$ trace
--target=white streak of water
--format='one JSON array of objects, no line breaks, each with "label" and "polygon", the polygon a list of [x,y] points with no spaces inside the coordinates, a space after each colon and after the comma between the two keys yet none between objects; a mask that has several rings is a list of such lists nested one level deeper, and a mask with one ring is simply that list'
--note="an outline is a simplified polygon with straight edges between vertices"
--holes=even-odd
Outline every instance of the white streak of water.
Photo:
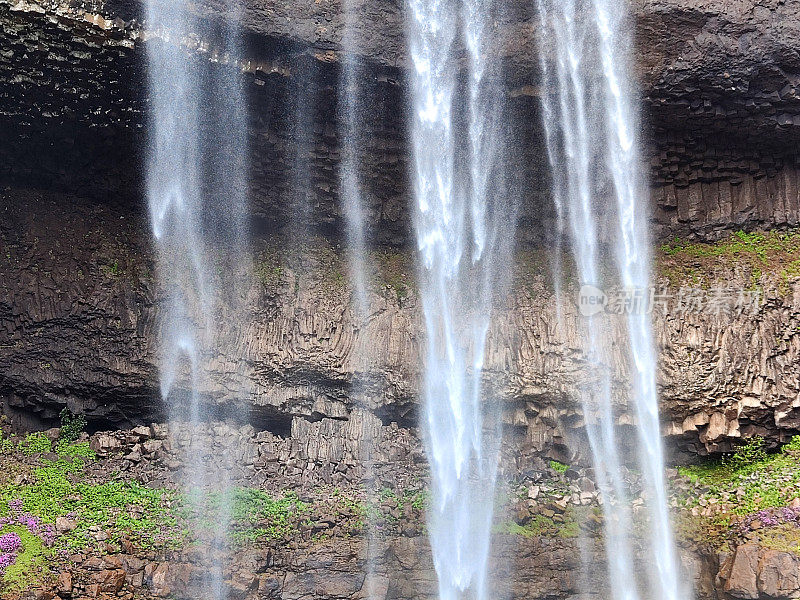
[{"label": "white streak of water", "polygon": [[[548,154],[552,167],[557,212],[569,221],[573,251],[581,283],[597,286],[619,284],[629,289],[646,290],[650,284],[650,260],[646,221],[647,200],[635,133],[639,125],[632,88],[631,43],[626,4],[617,0],[538,0],[543,79],[542,103]],[[647,540],[649,554],[644,582],[635,575],[630,498],[624,476],[620,442],[616,433],[610,374],[602,356],[609,329],[598,321],[603,317],[586,318],[584,339],[592,382],[581,391],[597,479],[605,500],[605,544],[613,598],[623,600],[636,600],[642,597],[673,600],[689,597],[679,581],[677,558],[669,520],[655,378],[656,360],[649,313],[630,310],[627,325],[632,371],[631,399],[637,415],[639,467],[642,471],[650,531]],[[602,243],[615,246],[617,274],[611,281],[601,281],[600,256]],[[616,226],[607,233],[617,241],[601,239],[602,197],[614,196],[609,206],[616,215]]]},{"label": "white streak of water", "polygon": [[415,227],[420,260],[419,285],[427,336],[425,363],[423,426],[432,479],[432,496],[428,514],[429,534],[441,600],[489,597],[488,563],[497,471],[499,437],[497,408],[488,398],[483,381],[487,336],[498,281],[508,276],[508,255],[514,235],[514,212],[498,173],[502,106],[498,81],[489,81],[489,70],[498,63],[490,58],[494,12],[491,1],[409,0],[409,40],[414,69],[411,73],[413,172],[416,202]]},{"label": "white streak of water", "polygon": [[[192,52],[184,43],[190,34],[205,33],[183,0],[147,0],[147,28],[161,33],[147,41],[150,149],[147,162],[147,193],[157,257],[157,276],[166,298],[160,309],[161,333],[161,393],[172,425],[183,424],[192,431],[202,431],[210,399],[200,393],[207,386],[207,364],[217,352],[231,356],[243,322],[240,283],[247,283],[246,204],[246,128],[244,103],[239,71],[228,66],[237,58],[238,38],[234,25],[223,23],[220,54],[213,61]],[[200,505],[205,504],[208,492],[225,493],[230,485],[223,457],[215,457],[206,445],[195,440],[185,455],[184,488],[201,490]],[[225,502],[211,531],[198,531],[198,537],[212,548],[226,547],[229,512]],[[207,563],[208,575],[202,594],[212,600],[225,598],[222,561]]]},{"label": "white streak of water", "polygon": [[[348,0],[344,0],[342,4],[345,21],[341,78],[339,84],[338,115],[341,145],[340,182],[340,197],[344,210],[349,274],[353,292],[350,306],[359,341],[353,350],[351,396],[356,402],[380,391],[370,387],[371,366],[368,354],[375,340],[369,339],[368,328],[369,320],[368,273],[372,267],[368,254],[367,227],[360,172],[362,150],[365,140],[363,134],[365,111],[363,100],[367,87],[366,78],[359,75],[359,44],[354,25],[354,8]],[[378,534],[373,511],[369,511],[367,518],[365,595],[367,599],[380,598],[375,570],[378,559]],[[375,440],[369,437],[367,426],[369,421],[365,419],[362,427],[361,458],[365,468],[364,485],[368,504],[377,503],[375,473],[372,457]]]}]

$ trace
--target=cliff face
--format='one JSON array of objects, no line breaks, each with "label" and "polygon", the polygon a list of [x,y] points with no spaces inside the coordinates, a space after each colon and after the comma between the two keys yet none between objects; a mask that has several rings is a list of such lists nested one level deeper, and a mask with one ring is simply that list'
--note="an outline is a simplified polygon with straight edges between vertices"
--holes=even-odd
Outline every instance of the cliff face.
[{"label": "cliff face", "polygon": [[[50,423],[65,404],[99,424],[130,425],[162,418],[157,380],[158,308],[163,291],[156,288],[145,217],[125,203],[102,205],[73,196],[9,188],[3,196],[0,326],[0,387],[7,407]],[[255,244],[254,273],[246,291],[249,313],[235,339],[217,339],[229,354],[207,356],[210,372],[201,392],[221,415],[238,413],[260,427],[289,434],[293,421],[346,420],[358,406],[377,416],[384,426],[415,427],[424,336],[414,284],[413,254],[392,250],[375,250],[372,255],[369,325],[357,328],[350,310],[346,260],[336,245],[323,238],[312,238],[297,247],[289,239],[273,236]],[[675,450],[691,453],[725,451],[741,437],[759,434],[778,442],[800,429],[798,366],[800,289],[787,274],[781,285],[742,261],[718,265],[716,278],[693,284],[675,275],[676,267],[660,264],[662,293],[672,298],[666,313],[656,307],[653,321],[661,358],[659,378],[665,429]],[[508,443],[518,453],[516,469],[523,470],[532,452],[567,458],[566,450],[581,452],[580,430],[584,421],[576,390],[585,380],[585,357],[580,349],[583,319],[576,310],[577,289],[556,298],[549,286],[548,267],[539,250],[519,252],[514,284],[498,296],[499,309],[489,336],[485,384],[502,400]],[[727,304],[701,311],[678,310],[678,297],[702,286],[728,290]],[[624,347],[617,345],[604,350],[619,404],[625,405],[628,364]],[[608,316],[605,325],[625,335],[620,317]],[[758,308],[741,305],[739,294],[761,298]],[[365,369],[369,375],[368,383],[353,387]],[[564,316],[563,326],[556,326],[557,304]],[[230,390],[248,390],[245,400]],[[691,277],[696,276],[695,259],[690,259]]]},{"label": "cliff face", "polygon": [[[344,16],[338,3],[246,4],[242,18],[246,61],[237,66],[213,61],[216,22],[229,15],[215,2],[197,3],[198,35],[206,47],[185,39],[186,51],[206,68],[236,68],[247,81],[250,134],[251,194],[257,243],[250,301],[251,317],[234,357],[214,357],[206,396],[222,408],[231,404],[231,382],[250,391],[251,419],[287,431],[293,419],[346,419],[355,405],[366,407],[386,423],[414,424],[422,337],[413,282],[413,255],[406,250],[409,232],[408,142],[404,119],[406,52],[399,4],[367,1],[353,4]],[[128,424],[161,416],[156,386],[159,290],[154,288],[142,188],[147,98],[143,56],[146,44],[165,43],[140,22],[140,4],[126,2],[51,4],[0,1],[0,99],[0,180],[8,186],[3,198],[2,328],[1,380],[5,403],[50,421],[65,402],[101,423]],[[800,201],[796,164],[800,17],[786,2],[647,1],[636,5],[634,14],[656,238],[716,239],[738,229],[793,227],[797,223]],[[578,350],[581,321],[570,298],[553,298],[545,268],[535,267],[552,223],[538,112],[537,18],[529,3],[509,3],[497,22],[508,104],[511,184],[522,196],[516,284],[504,297],[492,333],[486,381],[504,400],[509,437],[530,450],[560,452],[584,419],[574,401],[584,359]],[[759,433],[778,441],[798,428],[797,291],[788,283],[756,313],[656,313],[655,322],[662,360],[660,376],[665,426],[681,452],[725,451],[738,436]],[[340,129],[336,119],[344,21],[352,23],[360,80],[362,182],[374,239],[373,317],[365,330],[356,329],[349,312],[346,265],[336,244],[342,231],[338,170]],[[352,389],[357,354],[367,345],[376,383],[360,395]],[[608,362],[624,405],[625,352],[610,347]],[[743,289],[753,285],[753,276],[732,265],[716,279]],[[552,325],[559,302],[567,318],[564,332]],[[287,251],[298,236],[310,241]],[[666,278],[676,294],[680,283]]]},{"label": "cliff face", "polygon": [[[333,1],[278,3],[252,0],[243,12],[245,62],[236,66],[212,61],[217,21],[226,17],[223,3],[206,0],[193,4],[200,19],[198,33],[208,49],[187,40],[186,51],[206,69],[238,68],[247,84],[255,268],[245,290],[249,318],[220,345],[228,353],[205,356],[209,369],[200,391],[215,418],[238,421],[259,444],[268,438],[281,455],[280,477],[271,471],[266,457],[258,467],[273,484],[301,490],[312,483],[357,483],[365,442],[375,443],[385,478],[406,472],[424,478],[424,462],[416,429],[423,330],[414,282],[414,253],[410,248],[406,65],[402,3],[367,0],[348,3],[349,16]],[[143,190],[147,97],[144,53],[148,44],[164,43],[141,20],[141,5],[127,0],[54,3],[0,0],[0,398],[17,427],[38,428],[54,424],[63,405],[88,417],[92,429],[145,424],[165,418],[158,382],[159,305],[165,291],[157,288]],[[713,241],[739,230],[795,228],[800,218],[800,98],[800,13],[793,1],[645,0],[633,8],[655,239]],[[654,311],[664,432],[675,460],[727,451],[742,438],[761,434],[773,445],[800,431],[800,258],[791,248],[740,260],[740,250],[669,247],[657,253],[658,292],[671,298],[668,309]],[[485,369],[486,387],[502,403],[504,430],[503,476],[523,479],[547,457],[583,464],[588,454],[581,433],[587,416],[576,399],[586,373],[573,280],[560,298],[554,295],[545,252],[553,219],[540,123],[536,3],[514,1],[498,19],[508,113],[511,184],[522,200],[513,285],[499,292]],[[351,315],[339,193],[340,125],[337,120],[344,20],[353,24],[359,75],[361,181],[373,230],[368,324],[359,328]],[[312,551],[292,548],[257,575],[267,598],[277,577],[285,597],[301,597],[334,582],[338,598],[362,598],[364,544],[352,541]],[[506,584],[514,597],[569,597],[579,590],[571,572],[578,549],[572,541],[531,539],[510,552],[520,567]],[[391,541],[377,569],[415,573],[395,597],[418,598],[431,588],[434,578],[417,532]],[[762,295],[759,306],[681,311],[674,302],[691,287],[707,301],[716,289]],[[627,357],[623,347],[602,349],[620,409],[627,403]],[[164,566],[179,581],[193,566]],[[605,326],[623,331],[619,317],[607,317]],[[189,387],[186,372],[177,381],[178,392]],[[621,413],[619,427],[630,428],[630,417]]]},{"label": "cliff face", "polygon": [[[798,219],[797,141],[800,128],[798,33],[800,18],[790,1],[648,1],[636,4],[634,16],[648,163],[652,172],[654,232],[664,240],[676,235],[715,239],[729,229],[792,226]],[[238,66],[246,79],[251,118],[251,188],[255,215],[272,228],[294,223],[334,234],[341,229],[337,171],[340,133],[336,118],[344,20],[352,23],[355,55],[360,62],[360,95],[365,196],[379,242],[405,244],[409,229],[408,145],[405,128],[406,65],[402,5],[374,0],[348,4],[347,16],[337,2],[247,3],[242,16],[246,62]],[[135,203],[140,197],[139,167],[145,143],[142,134],[146,104],[144,46],[159,42],[140,21],[141,5],[129,2],[77,2],[54,5],[1,0],[3,53],[0,57],[0,96],[3,100],[0,179],[53,186],[99,198],[122,195]],[[513,184],[522,197],[521,233],[529,242],[546,238],[551,213],[538,107],[537,17],[530,2],[510,2],[498,17],[498,54],[503,60],[508,102]],[[214,23],[225,15],[221,2],[194,3],[202,19],[198,36],[209,44],[206,50],[186,49],[204,62],[214,50]],[[300,197],[311,208],[302,219],[295,209]]]}]

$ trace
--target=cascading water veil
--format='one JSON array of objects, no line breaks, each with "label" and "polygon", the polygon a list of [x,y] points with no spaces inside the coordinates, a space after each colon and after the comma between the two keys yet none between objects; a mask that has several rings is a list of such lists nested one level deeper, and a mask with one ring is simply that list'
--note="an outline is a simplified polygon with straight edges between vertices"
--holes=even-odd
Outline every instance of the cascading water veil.
[{"label": "cascading water veil", "polygon": [[[507,275],[515,223],[513,207],[504,190],[499,169],[499,126],[502,107],[496,81],[489,82],[490,73],[491,27],[495,17],[491,3],[477,1],[411,0],[408,27],[412,62],[412,136],[416,201],[415,228],[420,259],[419,284],[427,335],[424,383],[425,409],[422,420],[432,480],[432,496],[428,511],[429,533],[441,600],[488,597],[488,564],[499,446],[499,414],[481,384],[494,294],[498,283]],[[458,72],[466,66],[466,87]]]},{"label": "cascading water veil", "polygon": [[[346,227],[347,254],[353,291],[350,305],[356,330],[362,332],[361,341],[352,352],[353,378],[351,385],[351,397],[358,400],[370,394],[380,395],[379,390],[370,387],[370,355],[372,341],[366,333],[368,329],[369,313],[367,274],[371,267],[367,252],[367,226],[360,174],[360,152],[365,140],[360,132],[361,122],[365,113],[361,98],[364,92],[363,77],[359,77],[358,62],[356,58],[359,43],[353,27],[355,4],[345,0],[342,4],[345,24],[343,39],[344,54],[342,61],[338,114],[342,153],[339,176],[341,200],[343,204]],[[376,588],[374,572],[378,552],[375,520],[373,511],[369,511],[366,520],[366,576],[363,589],[367,600],[380,597]],[[366,496],[369,503],[375,503],[375,476],[372,455],[374,442],[368,429],[369,420],[363,418],[361,458],[365,468],[364,480]]]},{"label": "cascading water veil", "polygon": [[[543,81],[543,117],[559,221],[570,225],[572,248],[581,284],[590,290],[618,286],[633,298],[648,298],[651,281],[649,243],[646,227],[646,192],[638,154],[636,98],[632,89],[631,42],[626,3],[615,0],[539,0]],[[678,563],[668,514],[656,384],[656,358],[649,312],[634,302],[626,311],[631,380],[629,405],[634,405],[638,435],[637,449],[646,507],[648,567],[639,579],[632,533],[634,518],[623,472],[623,456],[615,425],[615,413],[609,369],[603,362],[612,344],[603,314],[587,315],[582,323],[591,383],[582,386],[581,393],[597,480],[604,499],[605,546],[613,598],[623,600],[649,599],[674,600],[690,597],[679,578]],[[600,261],[605,247],[613,243],[617,275],[604,279]],[[615,216],[604,222],[607,213]]]},{"label": "cascading water veil", "polygon": [[[230,512],[227,494],[230,488],[228,475],[231,458],[226,448],[210,448],[202,439],[210,400],[203,396],[209,363],[221,354],[229,359],[237,356],[235,347],[244,318],[243,285],[249,282],[246,189],[246,114],[237,63],[238,37],[233,25],[225,23],[214,51],[192,42],[200,26],[182,0],[148,0],[147,7],[148,26],[159,35],[147,43],[150,97],[150,150],[147,163],[147,191],[157,256],[157,276],[166,298],[161,309],[161,390],[174,435],[185,437],[183,485],[202,512],[211,504],[219,505],[211,519],[195,522],[197,537],[210,547],[206,580],[198,583],[202,597],[217,600],[227,597],[222,582]],[[242,386],[225,400],[240,400],[246,389]],[[233,367],[237,382],[247,379]],[[212,494],[221,497],[221,501],[211,500]]]}]

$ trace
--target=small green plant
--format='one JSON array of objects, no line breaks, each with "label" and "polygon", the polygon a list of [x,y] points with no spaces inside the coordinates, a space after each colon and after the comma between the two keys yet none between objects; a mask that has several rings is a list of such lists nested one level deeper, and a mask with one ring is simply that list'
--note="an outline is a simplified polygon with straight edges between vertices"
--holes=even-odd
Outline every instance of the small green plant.
[{"label": "small green plant", "polygon": [[87,461],[95,460],[96,456],[93,450],[92,451],[88,442],[77,443],[71,444],[60,441],[56,447],[56,452],[58,456],[62,458],[73,459],[77,458],[84,459]]},{"label": "small green plant", "polygon": [[16,449],[16,445],[12,439],[8,438],[0,439],[0,453],[5,455],[10,454]]},{"label": "small green plant", "polygon": [[69,409],[65,407],[60,414],[61,425],[59,439],[64,442],[69,443],[76,441],[86,428],[87,423],[86,418],[82,415],[74,415]]},{"label": "small green plant", "polygon": [[35,432],[27,435],[19,444],[19,450],[26,455],[32,455],[50,452],[52,449],[52,442],[43,432]]},{"label": "small green plant", "polygon": [[559,473],[563,474],[569,469],[569,465],[567,465],[555,460],[551,460],[549,463],[550,468]]},{"label": "small green plant", "polygon": [[796,452],[800,451],[800,435],[792,436],[792,439],[782,448],[783,452],[787,453]]},{"label": "small green plant", "polygon": [[100,270],[105,273],[108,277],[115,278],[121,274],[122,270],[117,260],[115,260],[109,265],[104,265],[100,266]]},{"label": "small green plant", "polygon": [[767,459],[764,439],[760,436],[756,436],[751,438],[744,444],[738,447],[728,460],[730,466],[734,471],[739,472],[750,469],[758,465]]}]

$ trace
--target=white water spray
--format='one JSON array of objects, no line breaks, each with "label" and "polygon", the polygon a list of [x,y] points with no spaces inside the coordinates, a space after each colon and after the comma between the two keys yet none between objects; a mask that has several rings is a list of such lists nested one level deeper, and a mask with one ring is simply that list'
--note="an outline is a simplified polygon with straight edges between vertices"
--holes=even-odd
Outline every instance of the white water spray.
[{"label": "white water spray", "polygon": [[188,434],[190,441],[184,455],[184,488],[193,492],[202,510],[211,493],[223,495],[222,509],[216,512],[212,531],[198,530],[196,535],[211,548],[205,581],[198,583],[202,597],[213,600],[225,598],[223,564],[230,515],[225,495],[230,486],[226,462],[230,457],[217,455],[202,442],[211,399],[202,395],[208,384],[207,367],[216,354],[236,357],[237,326],[243,322],[242,282],[248,282],[246,180],[246,116],[239,72],[236,66],[238,43],[235,27],[224,23],[214,51],[203,54],[186,47],[191,35],[205,33],[182,0],[147,0],[147,26],[158,34],[147,42],[149,96],[151,100],[149,119],[150,148],[147,164],[147,191],[157,258],[157,276],[166,296],[160,310],[161,332],[161,390],[172,428]]},{"label": "white water spray", "polygon": [[[357,3],[343,0],[344,23],[342,67],[339,84],[338,111],[337,115],[341,142],[341,161],[339,169],[340,199],[344,210],[348,267],[353,292],[350,303],[354,324],[361,341],[354,346],[351,362],[352,366],[351,398],[362,401],[371,395],[380,396],[380,390],[370,386],[371,372],[370,354],[373,341],[367,335],[369,322],[368,275],[372,267],[368,252],[366,213],[363,198],[363,183],[360,176],[362,153],[365,141],[361,130],[366,112],[362,101],[366,90],[365,77],[359,75],[359,42],[354,25]],[[367,600],[381,597],[376,585],[376,565],[378,561],[379,543],[373,510],[368,512],[366,523],[365,580],[363,590]],[[369,433],[369,419],[362,419],[361,460],[365,470],[363,480],[367,502],[372,504],[377,502],[373,452],[376,441]]]},{"label": "white water spray", "polygon": [[[415,226],[420,259],[419,282],[427,335],[427,350],[425,360],[423,425],[432,481],[432,497],[428,515],[430,539],[441,599],[489,598],[488,563],[499,445],[499,418],[497,407],[487,399],[482,380],[488,330],[496,285],[508,275],[508,256],[514,235],[514,210],[505,192],[499,170],[499,128],[502,105],[498,81],[490,81],[489,67],[498,64],[489,57],[494,14],[491,3],[478,1],[410,0],[408,26],[411,58],[413,171],[416,199]],[[458,76],[466,65],[466,86]]]},{"label": "white water spray", "polygon": [[[618,0],[539,0],[543,85],[543,115],[548,151],[553,170],[554,194],[559,220],[568,222],[580,283],[600,287],[618,285],[627,290],[645,292],[651,283],[649,241],[646,229],[647,198],[638,153],[637,131],[639,124],[632,87],[631,41],[626,4]],[[638,439],[637,447],[650,532],[646,537],[649,554],[643,579],[637,578],[629,493],[624,478],[622,453],[616,429],[609,368],[603,362],[611,342],[601,315],[586,318],[584,339],[592,382],[580,389],[597,479],[604,498],[606,552],[613,598],[621,600],[655,599],[677,600],[689,597],[679,578],[678,562],[669,520],[655,378],[656,358],[649,314],[642,310],[628,310],[627,325],[631,367],[630,403],[636,408]],[[604,246],[613,244],[617,275],[604,281],[600,266]],[[600,232],[605,213],[615,214],[604,239]]]}]

